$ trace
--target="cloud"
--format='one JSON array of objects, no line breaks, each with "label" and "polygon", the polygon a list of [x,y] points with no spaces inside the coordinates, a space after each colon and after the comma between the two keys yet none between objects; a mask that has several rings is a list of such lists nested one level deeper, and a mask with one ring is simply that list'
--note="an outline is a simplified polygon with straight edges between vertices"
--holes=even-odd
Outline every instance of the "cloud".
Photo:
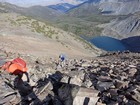
[{"label": "cloud", "polygon": [[79,0],[0,0],[0,1],[7,2],[21,6],[28,7],[28,6],[39,5],[43,5],[43,6],[55,4],[62,3],[64,3],[77,4],[81,2],[76,2]]},{"label": "cloud", "polygon": [[76,0],[61,0],[64,2],[72,4],[77,4],[82,3],[80,1]]},{"label": "cloud", "polygon": [[7,2],[21,6],[25,6],[28,7],[26,6],[39,5],[45,5],[43,6],[47,5],[56,4],[61,2],[61,0],[0,0],[0,1]]}]

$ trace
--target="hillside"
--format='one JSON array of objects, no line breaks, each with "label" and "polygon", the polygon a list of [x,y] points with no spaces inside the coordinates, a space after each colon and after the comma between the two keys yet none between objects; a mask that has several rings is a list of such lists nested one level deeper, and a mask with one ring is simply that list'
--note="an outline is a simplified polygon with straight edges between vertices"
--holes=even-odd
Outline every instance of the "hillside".
[{"label": "hillside", "polygon": [[88,14],[88,15],[97,13],[100,14],[98,13],[109,15],[125,15],[132,14],[136,12],[140,11],[140,1],[138,0],[89,0],[81,4],[70,10],[69,9],[69,14],[73,16],[83,16]]},{"label": "hillside", "polygon": [[100,30],[101,31],[95,34],[90,31],[91,33],[87,33],[92,35],[90,36],[97,36],[102,35],[109,36],[120,39],[134,36],[138,35],[139,36],[139,15],[140,14],[139,11],[140,11],[139,7],[140,1],[138,0],[97,0],[97,2],[96,2],[93,0],[89,0],[89,1],[82,3],[84,4],[79,5],[75,8],[72,9],[68,11],[68,15],[71,16],[73,16],[89,22],[95,22],[97,23],[93,26],[97,28],[93,28],[90,30],[95,30],[94,32],[98,30]]},{"label": "hillside", "polygon": [[102,11],[100,11],[98,6],[99,4],[98,3],[100,2],[97,2],[98,0],[93,1],[95,0],[91,1],[90,0],[88,1],[83,3],[78,5],[79,6],[75,6],[75,7],[71,9],[67,12],[69,16],[80,17],[91,15],[96,14],[98,14]]},{"label": "hillside", "polygon": [[[71,32],[77,35],[82,35],[90,37],[97,36],[101,35],[103,28],[98,27],[98,25],[106,23],[108,23],[113,19],[117,18],[119,16],[105,16],[99,13],[101,11],[97,11],[96,5],[98,0],[94,0],[94,2],[92,1],[84,2],[84,3],[79,5],[73,9],[68,12],[67,15],[59,11],[54,10],[49,8],[45,6],[35,6],[27,8],[19,7],[18,6],[7,3],[0,3],[1,11],[4,12],[13,12],[18,13],[24,15],[28,17],[31,17],[38,20],[49,23],[54,24],[52,25],[58,27],[66,31]],[[80,11],[82,11],[77,14],[76,10]],[[94,11],[93,12],[93,8],[96,8]],[[87,6],[89,9],[87,12]],[[82,10],[83,6],[85,6],[84,9],[83,8]],[[84,12],[85,10],[86,12]],[[75,14],[76,12],[76,16]],[[81,14],[82,12],[82,16]]]},{"label": "hillside", "polygon": [[140,11],[140,1],[138,0],[105,0],[107,1],[103,0],[102,1],[99,6],[99,8],[100,8],[102,13],[105,13],[113,15],[125,15],[132,14],[136,12]]},{"label": "hillside", "polygon": [[[44,22],[51,23],[53,26],[58,27],[64,30],[65,31],[73,33],[80,36],[85,36],[91,38],[97,36],[103,35],[110,36],[121,39],[121,38],[125,38],[131,36],[139,35],[139,25],[139,17],[135,15],[132,14],[136,13],[134,14],[139,14],[137,7],[138,8],[139,8],[137,4],[139,4],[138,0],[131,1],[133,0],[120,0],[116,1],[112,0],[89,0],[77,6],[76,6],[68,11],[67,14],[62,13],[62,12],[51,9],[45,6],[35,6],[27,8],[24,8],[9,4],[8,3],[0,4],[0,11],[5,13],[8,12],[15,12]],[[132,4],[131,9],[125,8],[129,6],[128,4]],[[114,3],[121,3],[122,5],[117,5]],[[127,10],[128,9],[127,13],[123,10]],[[119,10],[116,8],[120,8]],[[122,7],[123,4],[124,7]],[[108,23],[110,24],[105,24]]]},{"label": "hillside", "polygon": [[2,8],[2,11],[5,10],[5,12],[15,12],[26,16],[31,17],[38,20],[45,22],[47,21],[48,22],[64,30],[65,31],[71,32],[77,35],[85,35],[90,37],[95,36],[101,35],[100,34],[103,28],[95,27],[99,24],[102,23],[106,22],[105,23],[110,21],[111,18],[112,20],[112,16],[107,16],[107,18],[104,18],[104,16],[98,15],[91,15],[87,17],[88,16],[77,17],[73,17],[63,13],[62,12],[51,9],[45,6],[35,6],[27,8],[19,7],[18,6],[7,3],[0,3],[0,7]]},{"label": "hillside", "polygon": [[90,37],[95,36],[101,35],[100,34],[102,30],[102,28],[96,27],[99,23],[100,25],[100,22],[95,20],[97,20],[96,16],[94,19],[92,18],[93,21],[87,19],[72,17],[67,16],[63,16],[63,17],[57,19],[54,23],[54,25],[66,31],[74,33],[75,34],[80,36],[83,35]]},{"label": "hillside", "polygon": [[13,13],[1,13],[0,21],[0,41],[1,49],[6,49],[4,50],[9,51],[17,53],[29,54],[37,56],[41,56],[56,57],[60,54],[63,53],[67,55],[69,57],[88,57],[97,56],[95,55],[98,54],[97,48],[96,50],[94,50],[80,38],[75,36],[74,34],[68,33],[57,28],[53,27],[46,23],[43,23],[33,19],[23,16]]},{"label": "hillside", "polygon": [[0,1],[0,7],[1,9],[6,11],[8,12],[12,12],[16,13],[30,17],[35,18],[33,19],[37,19],[43,21],[53,21],[57,18],[65,14],[59,11],[57,11],[53,9],[49,8],[46,6],[42,6],[38,5],[26,8],[17,6],[6,2],[2,3]]},{"label": "hillside", "polygon": [[129,37],[134,36],[139,36],[140,34],[139,35],[140,31],[140,24],[139,26],[140,22],[140,13],[136,13],[133,15],[131,15],[126,18],[120,19],[122,18],[117,18],[117,19],[108,24],[102,25],[101,27],[103,28],[104,26],[104,32],[103,30],[102,35],[114,36],[115,37],[120,39]]}]

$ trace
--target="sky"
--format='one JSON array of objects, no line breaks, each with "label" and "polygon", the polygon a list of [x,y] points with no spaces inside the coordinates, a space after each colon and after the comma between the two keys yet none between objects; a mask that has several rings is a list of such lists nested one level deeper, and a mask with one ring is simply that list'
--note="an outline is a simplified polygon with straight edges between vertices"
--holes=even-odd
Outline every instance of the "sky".
[{"label": "sky", "polygon": [[55,4],[62,3],[66,3],[75,4],[79,4],[80,2],[80,0],[0,0],[0,1],[5,2],[7,2],[18,5],[18,6],[22,6],[27,7],[34,5],[43,5],[43,6]]}]

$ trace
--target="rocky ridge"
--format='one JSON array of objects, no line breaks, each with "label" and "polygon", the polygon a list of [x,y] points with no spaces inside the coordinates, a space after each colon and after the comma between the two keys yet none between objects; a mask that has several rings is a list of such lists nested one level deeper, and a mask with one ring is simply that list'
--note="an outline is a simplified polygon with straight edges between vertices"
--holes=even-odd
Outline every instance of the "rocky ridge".
[{"label": "rocky ridge", "polygon": [[140,24],[139,26],[140,22],[140,13],[138,12],[133,15],[128,16],[127,18],[123,19],[118,18],[114,20],[107,24],[102,25],[101,28],[103,25],[104,29],[102,33],[102,35],[106,35],[110,36],[114,35],[113,36],[120,39],[125,38],[131,37],[134,36],[139,36],[140,34],[139,35],[140,29]]},{"label": "rocky ridge", "polygon": [[[32,56],[23,55],[19,55],[3,52],[5,53],[1,53],[1,60],[7,60],[12,59],[15,57],[20,56],[26,60],[29,68],[30,83],[25,82],[27,81],[25,77],[23,79],[24,83],[24,87],[21,91],[21,87],[15,88],[13,81],[15,80],[15,76],[10,75],[6,72],[1,71],[0,76],[1,87],[0,85],[1,92],[0,99],[0,104],[7,105],[13,105],[17,104],[28,105],[34,105],[38,104],[43,105],[64,105],[62,104],[69,105],[82,105],[83,103],[87,105],[115,105],[119,104],[124,105],[140,105],[140,89],[139,85],[140,69],[140,54],[136,53],[131,53],[127,52],[121,53],[109,53],[96,58],[86,59],[68,59],[64,62],[59,62],[58,59],[37,58]],[[25,93],[23,89],[30,91]]]},{"label": "rocky ridge", "polygon": [[140,1],[138,0],[101,0],[101,2],[99,6],[99,8],[103,11],[101,12],[113,15],[125,15],[132,14],[136,12],[140,11],[139,7]]}]

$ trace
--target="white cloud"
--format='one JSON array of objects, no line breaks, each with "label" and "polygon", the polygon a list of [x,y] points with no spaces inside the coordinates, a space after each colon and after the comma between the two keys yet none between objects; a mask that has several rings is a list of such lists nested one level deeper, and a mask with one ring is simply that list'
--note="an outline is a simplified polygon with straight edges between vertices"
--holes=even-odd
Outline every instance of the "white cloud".
[{"label": "white cloud", "polygon": [[63,2],[65,2],[73,4],[77,4],[80,3],[75,0],[63,0]]},{"label": "white cloud", "polygon": [[76,1],[78,0],[0,0],[1,1],[5,2],[9,2],[13,4],[15,4],[20,6],[24,6],[28,7],[26,6],[39,5],[43,5],[43,6],[55,4],[62,3],[68,3],[73,4],[77,4],[81,3]]}]

